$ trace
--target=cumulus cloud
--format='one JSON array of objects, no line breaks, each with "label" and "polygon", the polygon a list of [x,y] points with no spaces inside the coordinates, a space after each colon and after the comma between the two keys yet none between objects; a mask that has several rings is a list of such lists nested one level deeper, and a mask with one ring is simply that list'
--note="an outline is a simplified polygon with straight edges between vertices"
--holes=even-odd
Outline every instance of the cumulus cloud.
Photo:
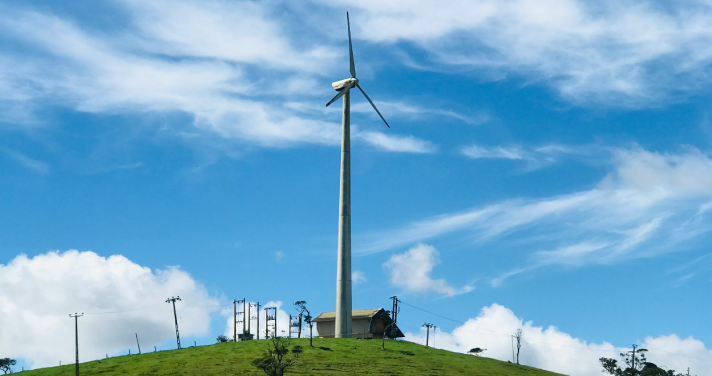
[{"label": "cumulus cloud", "polygon": [[[505,361],[512,361],[512,344],[511,335],[522,328],[523,340],[519,363],[568,375],[587,376],[601,375],[600,357],[617,358],[619,353],[631,350],[624,347],[618,347],[606,342],[597,344],[573,337],[553,326],[545,327],[537,326],[531,321],[525,321],[514,314],[509,308],[496,304],[483,308],[478,316],[470,319],[451,330],[439,330],[430,333],[431,346],[465,354],[473,347],[487,348],[484,356]],[[673,334],[668,336],[648,337],[637,343],[642,347],[649,349],[647,356],[650,362],[681,372],[688,367],[699,370],[708,369],[712,358],[712,350],[708,350],[702,342],[691,337],[682,339]],[[405,333],[407,341],[425,344],[425,330],[417,333]]]},{"label": "cumulus cloud", "polygon": [[683,249],[685,243],[712,230],[712,220],[709,209],[712,198],[712,157],[695,149],[688,149],[676,154],[660,154],[636,148],[615,151],[610,173],[599,183],[589,190],[546,198],[510,200],[456,213],[445,214],[369,237],[370,242],[361,244],[356,248],[363,253],[372,253],[427,240],[446,234],[458,234],[478,245],[506,236],[514,241],[510,244],[512,252],[522,252],[526,263],[491,280],[495,285],[512,276],[548,265],[567,265],[576,266],[611,263],[633,258],[650,257]]},{"label": "cumulus cloud", "polygon": [[521,0],[485,0],[443,3],[435,0],[367,1],[340,0],[335,4],[352,9],[354,36],[378,43],[408,42],[430,55],[430,60],[406,58],[406,62],[417,68],[447,72],[476,71],[497,80],[510,73],[523,77],[528,81],[543,82],[551,86],[564,98],[581,103],[600,103],[616,106],[637,106],[649,104],[704,88],[711,80],[706,72],[712,63],[712,4],[705,1],[678,1],[672,9],[654,3],[570,0],[550,0],[535,3]]},{"label": "cumulus cloud", "polygon": [[360,284],[366,282],[366,278],[364,273],[360,271],[353,271],[351,277],[353,283],[356,284]]},{"label": "cumulus cloud", "polygon": [[115,354],[135,345],[134,333],[138,333],[144,346],[160,345],[175,336],[172,307],[165,303],[166,298],[179,295],[183,300],[177,303],[178,320],[182,336],[206,335],[209,330],[210,314],[219,303],[217,299],[210,296],[202,285],[197,282],[186,272],[176,267],[153,271],[149,268],[141,266],[120,255],[102,257],[95,253],[72,250],[64,252],[51,252],[30,258],[24,255],[18,256],[6,265],[0,265],[0,321],[4,324],[0,337],[0,351],[6,356],[25,359],[33,368],[72,362],[74,358],[74,348],[66,346],[74,335],[74,321],[67,316],[71,313],[86,313],[79,320],[79,340],[83,349],[80,355],[80,362],[103,357],[106,353]]},{"label": "cumulus cloud", "polygon": [[432,246],[425,244],[419,244],[404,253],[391,256],[383,265],[388,272],[390,281],[393,285],[405,288],[407,292],[422,293],[426,293],[431,291],[445,295],[450,297],[459,294],[468,292],[472,290],[472,286],[466,286],[458,290],[453,287],[444,279],[433,279],[431,276],[434,267],[441,263],[438,250]]}]

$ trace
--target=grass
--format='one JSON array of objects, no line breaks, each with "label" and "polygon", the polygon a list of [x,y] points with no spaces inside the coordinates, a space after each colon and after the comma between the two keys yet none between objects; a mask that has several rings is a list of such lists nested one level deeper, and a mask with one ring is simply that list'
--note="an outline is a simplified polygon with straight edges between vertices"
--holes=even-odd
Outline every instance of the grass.
[{"label": "grass", "polygon": [[[460,375],[486,376],[551,376],[559,374],[487,358],[455,353],[426,347],[405,341],[386,341],[386,351],[381,351],[381,340],[331,339],[314,338],[314,348],[310,348],[308,339],[292,340],[291,345],[300,344],[304,349],[295,366],[289,369],[287,375]],[[177,350],[109,358],[80,364],[81,376],[96,375],[107,376],[132,375],[264,375],[264,373],[251,365],[251,361],[259,356],[266,348],[268,342],[261,340],[233,343],[222,343],[209,346],[193,347]],[[74,364],[23,372],[24,376],[74,376]]]}]

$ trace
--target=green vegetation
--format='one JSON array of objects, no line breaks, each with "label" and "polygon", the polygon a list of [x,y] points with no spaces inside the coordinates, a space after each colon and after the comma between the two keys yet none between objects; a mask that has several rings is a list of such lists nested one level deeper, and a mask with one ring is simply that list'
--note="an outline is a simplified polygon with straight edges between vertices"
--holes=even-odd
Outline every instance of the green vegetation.
[{"label": "green vegetation", "polygon": [[[491,359],[430,348],[403,341],[388,341],[385,352],[381,350],[381,340],[331,339],[314,338],[314,348],[308,346],[309,339],[292,340],[290,348],[295,345],[302,345],[302,353],[285,375],[461,375],[484,376],[552,376],[557,374],[528,367]],[[252,365],[252,361],[261,357],[267,348],[268,341],[256,341],[219,343],[214,345],[188,348],[178,350],[117,357],[82,363],[80,367],[82,376],[99,375],[104,376],[137,375],[264,375],[263,371]],[[64,366],[27,371],[22,376],[74,376],[74,364]]]}]

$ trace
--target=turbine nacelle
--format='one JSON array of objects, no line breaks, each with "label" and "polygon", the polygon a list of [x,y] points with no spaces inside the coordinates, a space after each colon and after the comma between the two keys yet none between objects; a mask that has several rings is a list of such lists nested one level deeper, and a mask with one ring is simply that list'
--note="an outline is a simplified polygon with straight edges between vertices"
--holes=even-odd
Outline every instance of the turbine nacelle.
[{"label": "turbine nacelle", "polygon": [[356,73],[352,45],[350,27],[350,23],[347,12],[347,22],[349,46],[349,58],[351,78],[346,79],[332,83],[332,87],[338,92],[326,105],[327,107],[338,99],[346,94],[352,87],[357,87],[372,106],[387,126],[391,128],[387,122],[373,102],[359,84],[359,81],[356,77]]},{"label": "turbine nacelle", "polygon": [[343,80],[332,83],[332,87],[337,91],[341,91],[341,90],[346,88],[350,88],[357,85],[358,83],[358,79],[354,78],[348,78]]}]

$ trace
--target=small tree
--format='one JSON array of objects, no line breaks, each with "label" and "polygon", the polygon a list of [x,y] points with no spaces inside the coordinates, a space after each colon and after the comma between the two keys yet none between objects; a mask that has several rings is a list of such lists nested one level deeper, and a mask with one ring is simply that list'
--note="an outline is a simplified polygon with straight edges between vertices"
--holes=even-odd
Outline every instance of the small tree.
[{"label": "small tree", "polygon": [[299,356],[303,351],[303,350],[302,346],[298,345],[295,345],[292,349],[291,351],[294,355],[296,360],[298,360]]},{"label": "small tree", "polygon": [[[283,376],[288,368],[294,365],[296,358],[284,359],[286,355],[291,351],[288,348],[289,342],[284,340],[282,337],[273,337],[271,340],[271,345],[268,341],[268,349],[261,357],[252,361],[252,365],[262,370],[269,376]],[[302,352],[298,350],[295,354],[298,358],[298,354]]]},{"label": "small tree", "polygon": [[477,356],[481,356],[487,349],[477,347],[469,350],[468,353]]},{"label": "small tree", "polygon": [[298,310],[303,317],[305,322],[308,326],[310,330],[310,347],[313,347],[312,338],[313,340],[313,326],[312,317],[309,311],[306,307],[306,301],[298,301],[293,304]]},{"label": "small tree", "polygon": [[227,336],[223,335],[218,335],[216,339],[217,343],[220,343],[229,342],[229,340]]},{"label": "small tree", "polygon": [[519,360],[519,356],[520,352],[521,344],[523,337],[523,333],[522,329],[518,329],[514,336],[514,337],[516,340],[517,344],[516,363],[519,364],[520,364]]},{"label": "small tree", "polygon": [[384,328],[384,331],[382,341],[382,349],[380,350],[385,350],[385,340],[387,336],[386,333],[388,332],[389,328],[391,328],[395,325],[395,321]]},{"label": "small tree", "polygon": [[15,359],[7,358],[4,358],[0,359],[0,370],[1,370],[6,374],[12,371],[11,367],[15,365],[16,364],[16,360]]}]

